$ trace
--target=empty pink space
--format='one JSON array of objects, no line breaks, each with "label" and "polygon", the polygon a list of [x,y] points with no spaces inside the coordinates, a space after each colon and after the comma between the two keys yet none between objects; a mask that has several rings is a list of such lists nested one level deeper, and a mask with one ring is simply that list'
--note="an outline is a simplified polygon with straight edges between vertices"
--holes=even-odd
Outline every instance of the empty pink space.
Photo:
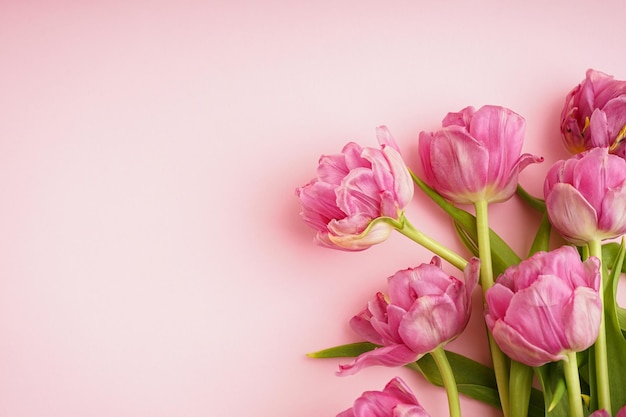
[{"label": "empty pink space", "polygon": [[[375,127],[387,124],[412,169],[421,172],[417,150],[419,131],[437,129],[446,113],[469,105],[500,104],[520,113],[528,123],[523,151],[543,156],[546,162],[525,169],[519,180],[533,195],[541,196],[544,175],[552,163],[568,156],[560,143],[559,116],[567,92],[593,67],[626,80],[626,60],[622,48],[626,35],[615,19],[626,12],[622,2],[534,2],[326,1],[310,3],[234,1],[8,1],[0,1],[0,417],[334,416],[348,408],[364,390],[380,390],[396,374],[406,381],[432,416],[447,415],[445,393],[411,370],[374,367],[348,377],[334,376],[342,360],[306,358],[306,352],[360,340],[347,324],[395,271],[430,261],[431,253],[398,235],[365,252],[349,253],[322,248],[313,243],[314,232],[301,221],[295,189],[313,179],[320,155],[338,152],[349,140],[376,147]],[[538,217],[515,199],[492,208],[492,226],[520,253],[527,252]],[[420,229],[465,255],[448,218],[418,191],[406,213]],[[484,363],[489,361],[481,310],[475,307],[467,330],[447,347]],[[496,410],[463,396],[461,404],[465,416],[499,416]]]}]

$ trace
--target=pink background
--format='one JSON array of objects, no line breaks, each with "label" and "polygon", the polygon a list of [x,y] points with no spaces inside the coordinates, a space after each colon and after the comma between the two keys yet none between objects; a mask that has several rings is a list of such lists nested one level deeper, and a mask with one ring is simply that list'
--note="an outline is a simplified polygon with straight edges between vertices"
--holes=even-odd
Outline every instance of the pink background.
[{"label": "pink background", "polygon": [[[0,417],[260,416],[333,416],[347,408],[363,390],[381,389],[395,374],[404,377],[433,416],[448,415],[444,393],[407,369],[369,368],[352,377],[335,377],[339,360],[309,360],[304,353],[358,339],[346,324],[394,271],[430,260],[430,253],[399,235],[368,251],[354,254],[324,249],[312,244],[313,232],[301,222],[294,189],[312,179],[320,154],[337,152],[349,140],[375,147],[374,127],[385,123],[396,137],[410,165],[419,172],[415,151],[419,131],[436,129],[445,113],[470,105],[496,104],[509,107],[528,119],[525,151],[543,155],[547,162],[524,170],[520,182],[539,196],[544,173],[555,160],[566,157],[559,140],[558,121],[564,97],[591,66],[626,80],[624,16],[626,3],[558,1],[387,2],[377,1],[258,2],[246,1],[0,1]],[[492,226],[521,253],[526,253],[538,218],[515,199],[492,208]],[[462,252],[448,219],[418,192],[407,215],[423,231]],[[484,362],[488,359],[480,313],[477,309],[467,332],[448,347]],[[490,408],[463,397],[465,416],[497,416]]]}]

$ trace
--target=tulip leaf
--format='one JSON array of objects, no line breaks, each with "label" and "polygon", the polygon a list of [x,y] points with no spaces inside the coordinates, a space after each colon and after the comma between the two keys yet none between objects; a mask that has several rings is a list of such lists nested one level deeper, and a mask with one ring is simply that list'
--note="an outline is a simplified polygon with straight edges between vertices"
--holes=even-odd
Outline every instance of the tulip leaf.
[{"label": "tulip leaf", "polygon": [[613,410],[617,410],[626,404],[626,373],[623,372],[626,367],[626,341],[619,324],[619,314],[617,310],[616,295],[618,282],[626,253],[626,249],[623,240],[614,262],[610,269],[609,281],[605,287],[604,296],[604,306],[606,330],[606,334],[607,354],[609,366],[609,385],[611,397],[611,403]]},{"label": "tulip leaf", "polygon": [[618,305],[616,310],[619,326],[623,333],[626,332],[626,309],[619,307]]},{"label": "tulip leaf", "polygon": [[545,403],[545,417],[567,417],[569,414],[569,409],[567,404],[566,385],[563,372],[563,366],[561,362],[555,362],[534,368],[539,381],[542,387]]},{"label": "tulip leaf", "polygon": [[542,213],[546,211],[546,206],[544,200],[533,196],[528,193],[522,186],[518,184],[516,191],[519,196],[531,207],[536,210]]},{"label": "tulip leaf", "polygon": [[[455,206],[449,202],[424,182],[411,171],[414,181],[424,192],[428,196],[448,214],[455,221],[472,243],[476,247],[477,237],[477,229],[475,216],[468,212]],[[489,231],[492,256],[493,268],[495,274],[501,273],[508,267],[519,263],[521,259],[502,238],[491,229]],[[468,246],[469,251],[473,250]]]},{"label": "tulip leaf", "polygon": [[[496,385],[495,375],[492,369],[460,354],[449,351],[445,351],[456,380],[459,392],[468,397],[475,399],[493,407],[500,408],[499,396]],[[366,342],[360,342],[333,347],[308,354],[309,357],[320,358],[355,357],[379,346]],[[408,364],[407,367],[421,373],[430,384],[442,387],[443,381],[433,357],[426,355],[416,362]],[[529,417],[544,417],[544,402],[543,395],[538,389],[532,389],[529,413]],[[550,414],[550,417],[566,417],[566,415],[556,414]]]},{"label": "tulip leaf", "polygon": [[[620,244],[613,242],[602,245],[602,258],[603,264],[607,265],[611,265],[612,268],[615,263],[618,253],[620,249]],[[626,263],[622,263],[621,272],[626,272]]]},{"label": "tulip leaf", "polygon": [[317,358],[327,358],[350,357],[355,357],[361,354],[374,349],[379,346],[368,342],[358,342],[356,343],[346,344],[333,347],[307,354],[308,357]]},{"label": "tulip leaf", "polygon": [[529,252],[529,257],[535,253],[541,251],[549,251],[550,236],[552,230],[552,226],[549,220],[547,213],[544,213],[538,230]]},{"label": "tulip leaf", "polygon": [[479,256],[479,251],[478,246],[475,241],[474,242],[460,223],[454,220],[454,226],[458,236],[460,240],[469,251],[475,256]]}]

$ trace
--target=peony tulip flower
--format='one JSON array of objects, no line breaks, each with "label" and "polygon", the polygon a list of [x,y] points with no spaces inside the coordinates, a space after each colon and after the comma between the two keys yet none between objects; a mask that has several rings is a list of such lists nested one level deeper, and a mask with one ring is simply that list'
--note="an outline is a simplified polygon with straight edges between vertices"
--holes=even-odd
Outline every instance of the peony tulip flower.
[{"label": "peony tulip flower", "polygon": [[419,403],[417,399],[406,384],[401,378],[396,377],[387,384],[382,391],[365,391],[359,398],[355,400],[353,407],[345,411],[338,414],[337,417],[430,417],[426,411]]},{"label": "peony tulip flower", "polygon": [[317,172],[317,178],[295,191],[302,205],[301,216],[305,222],[317,231],[316,240],[324,246],[346,250],[362,250],[387,239],[394,227],[384,222],[374,222],[377,218],[386,217],[394,219],[400,218],[404,208],[413,197],[414,188],[411,176],[400,155],[398,146],[386,127],[382,126],[377,129],[377,137],[381,148],[364,148],[353,142],[347,144],[340,154],[321,156]]},{"label": "peony tulip flower", "polygon": [[383,346],[358,356],[352,364],[340,366],[339,375],[347,375],[355,373],[363,367],[375,365],[394,366],[403,366],[415,360],[454,339],[464,330],[470,317],[471,301],[471,293],[477,282],[480,261],[476,258],[472,258],[465,269],[463,281],[448,275],[441,269],[441,260],[435,256],[430,263],[397,272],[388,279],[388,295],[378,293],[362,312],[352,318],[350,324],[354,331],[368,341]]},{"label": "peony tulip flower", "polygon": [[509,267],[497,280],[494,286],[486,292],[486,322],[495,340],[504,353],[513,359],[530,366],[539,366],[549,362],[564,360],[569,352],[578,352],[586,349],[594,343],[599,333],[602,305],[598,291],[600,282],[600,261],[593,256],[582,262],[577,251],[572,246],[564,246],[550,252],[538,252],[518,265]]},{"label": "peony tulip flower", "polygon": [[626,164],[626,160],[608,153],[607,148],[595,148],[591,150],[557,162],[551,167],[546,176],[544,184],[544,194],[548,216],[555,228],[570,242],[579,245],[596,240],[603,240],[618,237],[626,232]]},{"label": "peony tulip flower", "polygon": [[440,194],[451,201],[462,204],[475,203],[479,201],[500,202],[509,199],[516,190],[519,172],[530,163],[541,162],[542,158],[527,153],[520,156],[525,130],[525,121],[521,116],[506,108],[495,106],[483,106],[477,111],[472,107],[468,107],[457,113],[449,113],[442,122],[443,129],[433,133],[421,132],[419,139],[419,152],[425,175],[426,181]]},{"label": "peony tulip flower", "polygon": [[[603,410],[598,410],[592,413],[589,417],[610,417],[610,416],[606,410],[602,409]],[[615,417],[626,417],[626,406],[619,410]]]},{"label": "peony tulip flower", "polygon": [[626,149],[626,145],[622,142],[626,134],[626,81],[616,80],[611,76],[601,72],[590,69],[586,73],[586,78],[578,85],[570,91],[566,98],[564,107],[561,114],[561,131],[565,146],[571,153],[579,153],[597,147],[609,147],[613,153],[623,156]]}]

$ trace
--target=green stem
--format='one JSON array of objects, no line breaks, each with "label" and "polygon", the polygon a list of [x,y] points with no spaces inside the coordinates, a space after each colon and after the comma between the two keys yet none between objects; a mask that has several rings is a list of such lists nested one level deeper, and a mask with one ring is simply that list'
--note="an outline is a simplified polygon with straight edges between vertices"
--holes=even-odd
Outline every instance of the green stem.
[{"label": "green stem", "polygon": [[[489,234],[488,211],[488,202],[483,200],[475,203],[478,247],[481,264],[481,284],[483,292],[483,300],[488,289],[492,287],[494,282]],[[510,413],[509,394],[509,376],[508,359],[501,350],[493,338],[492,334],[488,330],[488,335],[489,343],[500,400],[504,416],[508,417]]]},{"label": "green stem", "polygon": [[[607,342],[606,338],[604,306],[601,310],[601,317],[599,334],[594,346],[596,367],[597,390],[599,409],[605,409],[611,416],[611,399],[609,383],[608,361],[607,354]],[[601,261],[602,259],[602,249],[600,240],[588,241],[589,255],[596,257]],[[601,266],[600,295],[602,301],[604,297],[604,286],[606,282],[605,272],[605,268]]]},{"label": "green stem", "polygon": [[511,360],[510,381],[510,385],[509,386],[511,395],[510,402],[510,413],[511,417],[527,417],[528,415],[529,406],[532,383],[534,373],[533,368],[519,362]]},{"label": "green stem", "polygon": [[460,255],[439,243],[418,230],[405,218],[402,218],[400,222],[393,222],[392,225],[402,234],[444,259],[460,270],[463,271],[469,262]]},{"label": "green stem", "polygon": [[461,415],[460,402],[458,390],[453,372],[443,347],[440,346],[430,353],[434,360],[440,372],[447,395],[450,414],[450,417],[460,417]]},{"label": "green stem", "polygon": [[568,394],[570,412],[569,413],[569,417],[582,417],[584,416],[582,404],[582,399],[580,385],[580,381],[577,362],[576,352],[569,352],[565,361],[564,359],[564,371]]}]

